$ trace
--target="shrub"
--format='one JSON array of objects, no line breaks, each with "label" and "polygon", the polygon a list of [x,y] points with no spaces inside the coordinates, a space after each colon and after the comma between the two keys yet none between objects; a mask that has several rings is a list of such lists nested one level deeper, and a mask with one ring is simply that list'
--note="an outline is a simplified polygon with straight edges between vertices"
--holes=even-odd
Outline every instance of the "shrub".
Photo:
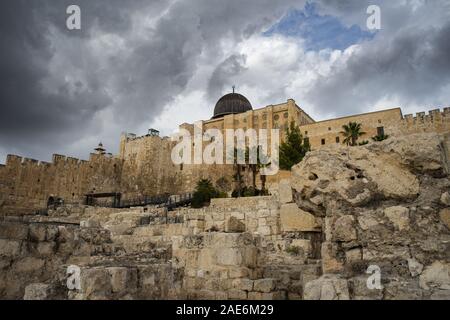
[{"label": "shrub", "polygon": [[215,197],[219,196],[220,193],[215,189],[210,180],[204,179],[202,179],[198,181],[195,192],[194,193],[191,205],[194,208],[200,208],[204,206],[210,202],[211,198],[215,198]]},{"label": "shrub", "polygon": [[297,246],[290,246],[286,248],[286,252],[291,255],[298,256],[301,252],[301,248]]},{"label": "shrub", "polygon": [[380,142],[385,140],[389,138],[389,135],[379,135],[372,137],[372,140],[376,142]]}]

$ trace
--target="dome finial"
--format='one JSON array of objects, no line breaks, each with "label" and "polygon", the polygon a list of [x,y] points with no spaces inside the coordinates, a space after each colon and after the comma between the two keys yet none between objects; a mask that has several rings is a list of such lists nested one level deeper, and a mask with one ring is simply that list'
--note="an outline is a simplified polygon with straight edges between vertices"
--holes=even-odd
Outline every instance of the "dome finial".
[{"label": "dome finial", "polygon": [[235,87],[237,86],[233,85],[232,88],[232,92],[235,93]]}]

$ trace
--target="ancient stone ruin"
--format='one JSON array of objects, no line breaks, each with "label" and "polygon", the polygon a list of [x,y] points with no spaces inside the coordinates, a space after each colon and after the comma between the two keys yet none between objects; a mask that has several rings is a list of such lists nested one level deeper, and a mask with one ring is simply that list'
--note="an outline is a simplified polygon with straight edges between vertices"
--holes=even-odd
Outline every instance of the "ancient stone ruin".
[{"label": "ancient stone ruin", "polygon": [[152,205],[125,209],[95,207],[77,204],[61,206],[49,211],[48,216],[34,215],[5,215],[0,218],[0,298],[5,299],[288,299],[326,300],[367,299],[450,299],[450,224],[449,135],[418,134],[357,147],[334,145],[308,153],[304,160],[293,168],[291,177],[278,182],[269,197],[213,199],[209,207],[198,209],[185,207],[169,210]]}]

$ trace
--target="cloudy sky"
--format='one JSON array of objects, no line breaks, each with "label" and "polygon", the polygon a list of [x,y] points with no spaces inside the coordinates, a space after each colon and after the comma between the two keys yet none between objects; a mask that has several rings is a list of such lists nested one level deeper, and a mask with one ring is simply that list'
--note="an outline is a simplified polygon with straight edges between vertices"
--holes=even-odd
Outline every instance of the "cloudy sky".
[{"label": "cloudy sky", "polygon": [[[163,134],[171,134],[180,123],[210,118],[216,101],[234,86],[250,100],[254,108],[286,101],[289,97],[317,120],[361,112],[401,106],[406,114],[450,105],[450,0],[398,0],[394,1],[334,0],[307,1],[297,0],[74,0],[2,0],[0,11],[0,164],[8,154],[18,154],[48,161],[54,152],[86,159],[93,148],[101,140],[112,153],[117,153],[121,131],[145,134],[150,127],[161,130]],[[66,9],[72,3],[81,7],[81,30],[67,30],[66,25]],[[381,30],[374,32],[366,28],[368,4],[378,4],[381,9]]]}]

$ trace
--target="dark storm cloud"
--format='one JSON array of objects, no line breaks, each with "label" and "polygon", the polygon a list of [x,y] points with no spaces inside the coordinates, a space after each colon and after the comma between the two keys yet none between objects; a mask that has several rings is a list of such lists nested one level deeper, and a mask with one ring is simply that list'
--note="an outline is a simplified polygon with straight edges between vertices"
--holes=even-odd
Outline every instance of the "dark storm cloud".
[{"label": "dark storm cloud", "polygon": [[4,1],[0,13],[0,38],[2,49],[0,53],[0,103],[1,107],[0,128],[0,144],[4,149],[11,147],[15,150],[22,150],[37,143],[56,142],[59,134],[64,137],[64,132],[71,129],[73,121],[79,123],[79,129],[88,124],[91,115],[108,104],[108,97],[97,90],[87,91],[80,91],[70,95],[66,84],[62,83],[51,93],[43,91],[42,80],[49,75],[47,64],[54,53],[47,35],[49,25],[46,21],[46,16],[39,8],[36,1]]},{"label": "dark storm cloud", "polygon": [[[46,160],[53,152],[64,153],[85,158],[95,143],[101,140],[110,148],[116,148],[119,135],[122,130],[133,131],[150,123],[176,98],[183,94],[193,76],[207,64],[211,73],[203,75],[207,86],[193,89],[206,93],[209,99],[215,101],[225,87],[235,83],[242,86],[239,79],[247,74],[245,59],[240,52],[224,52],[224,45],[233,48],[252,36],[260,34],[274,24],[291,8],[303,8],[305,1],[287,0],[228,0],[157,1],[139,0],[36,0],[4,0],[0,13],[0,156],[11,152]],[[343,66],[334,66],[331,73],[315,82],[305,97],[310,107],[328,113],[357,112],[385,97],[396,96],[400,101],[427,102],[440,95],[448,83],[448,16],[443,13],[450,6],[448,1],[423,2],[428,6],[412,7],[409,2],[380,1],[383,6],[383,30],[371,41],[362,45]],[[352,0],[337,1],[321,0],[319,7],[324,12],[334,15],[350,25],[356,23],[364,27],[368,2]],[[68,31],[65,26],[67,5],[76,3],[81,6],[82,14],[82,31]],[[281,78],[268,82],[271,88],[264,88],[262,83],[258,84],[262,92],[277,93],[273,100],[285,100],[283,93],[289,84],[283,74],[276,75]],[[261,79],[266,75],[258,74],[256,78]]]},{"label": "dark storm cloud", "polygon": [[228,86],[228,90],[231,90],[232,86],[236,84],[232,80],[242,72],[242,71],[246,70],[245,64],[246,60],[246,55],[241,55],[235,54],[227,58],[221,63],[217,66],[212,75],[208,85],[208,94],[211,101],[217,100],[217,98],[224,94],[223,90],[225,86]]},{"label": "dark storm cloud", "polygon": [[[450,83],[450,22],[447,21],[439,26],[440,16],[434,14],[434,19],[430,19],[428,23],[408,23],[399,28],[393,26],[390,21],[393,17],[384,17],[385,25],[375,41],[365,43],[357,53],[353,54],[343,66],[336,67],[325,77],[320,77],[310,91],[306,94],[306,99],[315,106],[316,110],[323,113],[348,114],[357,113],[372,107],[379,101],[399,101],[402,107],[406,109],[410,106],[420,106],[425,110],[438,107],[449,103],[450,95],[448,91]],[[436,8],[423,7],[413,10],[409,7],[405,7],[402,15],[397,18],[407,21],[420,20],[426,12],[437,12]],[[441,11],[444,18],[450,11]],[[392,10],[398,12],[398,7]]]},{"label": "dark storm cloud", "polygon": [[[120,128],[132,130],[145,122],[149,122],[163,110],[164,106],[183,90],[195,71],[198,56],[206,50],[215,55],[221,40],[226,36],[238,41],[250,36],[281,15],[292,1],[282,1],[276,4],[269,0],[244,2],[238,1],[207,1],[203,0],[184,2],[129,0],[90,0],[68,1],[47,0],[37,1],[8,0],[2,2],[0,39],[2,47],[0,66],[1,104],[0,137],[0,152],[13,152],[45,159],[53,152],[71,152],[84,157],[92,146],[85,145],[86,153],[79,155],[80,146],[66,147],[77,141],[89,141],[94,136],[113,144],[117,143]],[[75,3],[81,7],[82,17],[82,31],[69,31],[65,29],[67,5]],[[135,26],[136,21],[142,24],[146,19],[137,20],[140,16],[156,20],[147,26]],[[111,123],[102,122],[102,115],[112,113]],[[113,138],[110,131],[117,132]]]}]

